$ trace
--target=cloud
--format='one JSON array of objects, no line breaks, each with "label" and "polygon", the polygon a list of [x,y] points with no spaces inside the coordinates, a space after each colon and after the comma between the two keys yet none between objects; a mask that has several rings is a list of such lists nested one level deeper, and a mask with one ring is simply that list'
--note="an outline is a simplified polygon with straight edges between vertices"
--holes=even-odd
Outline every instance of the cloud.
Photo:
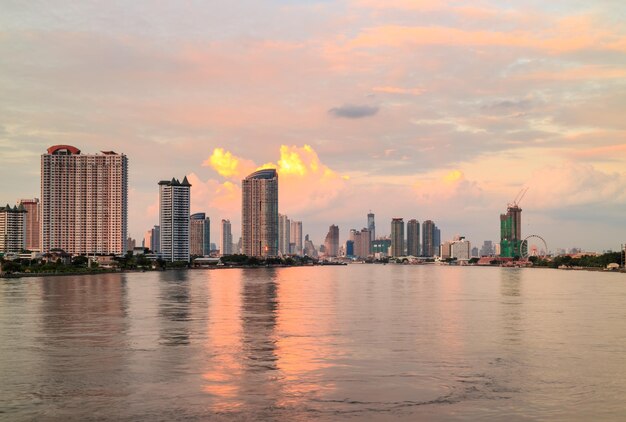
[{"label": "cloud", "polygon": [[342,118],[355,119],[373,116],[377,114],[379,110],[379,106],[359,105],[355,105],[347,104],[342,106],[338,107],[331,108],[328,112],[335,117]]},{"label": "cloud", "polygon": [[215,148],[211,156],[204,161],[202,165],[207,166],[212,168],[220,175],[227,178],[239,178],[244,177],[252,171],[256,167],[252,161],[240,158],[233,155],[230,151],[226,151],[222,148]]},{"label": "cloud", "polygon": [[560,165],[545,166],[534,173],[528,183],[529,189],[525,201],[535,209],[564,209],[569,206],[600,204],[607,206],[611,204],[626,204],[626,173],[620,172],[606,173],[589,164],[570,162],[566,162]]},{"label": "cloud", "polygon": [[482,197],[483,191],[476,182],[467,180],[463,172],[457,168],[446,172],[437,172],[433,174],[425,176],[413,184],[413,189],[414,193],[417,197],[418,202],[423,203],[442,205],[446,207],[452,204],[459,210],[467,206],[476,206]]},{"label": "cloud", "polygon": [[393,86],[379,86],[371,89],[375,92],[386,93],[391,94],[418,95],[422,95],[426,90],[422,88],[405,88]]}]

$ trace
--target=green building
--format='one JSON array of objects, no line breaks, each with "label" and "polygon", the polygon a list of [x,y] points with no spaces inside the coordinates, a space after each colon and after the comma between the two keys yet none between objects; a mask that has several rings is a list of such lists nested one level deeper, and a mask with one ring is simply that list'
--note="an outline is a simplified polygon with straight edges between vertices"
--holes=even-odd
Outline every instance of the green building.
[{"label": "green building", "polygon": [[522,242],[521,233],[521,214],[522,210],[519,206],[515,205],[507,207],[507,214],[501,214],[500,217],[501,235],[500,246],[500,256],[512,258],[520,256],[520,247]]}]

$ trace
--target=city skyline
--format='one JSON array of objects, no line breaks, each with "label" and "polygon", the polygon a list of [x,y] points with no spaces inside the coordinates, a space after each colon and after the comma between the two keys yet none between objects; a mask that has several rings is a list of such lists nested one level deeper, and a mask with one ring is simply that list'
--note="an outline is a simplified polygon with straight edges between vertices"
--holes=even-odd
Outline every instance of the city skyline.
[{"label": "city skyline", "polygon": [[39,155],[50,145],[71,144],[91,154],[109,148],[130,157],[128,235],[140,240],[147,229],[158,224],[158,200],[154,194],[154,183],[173,174],[186,175],[194,187],[190,212],[206,212],[211,221],[231,220],[235,240],[240,236],[241,178],[265,164],[276,167],[281,180],[280,213],[299,217],[314,243],[321,244],[330,223],[340,226],[342,241],[350,228],[365,227],[364,216],[371,208],[380,223],[377,234],[389,235],[387,222],[396,216],[436,221],[444,231],[443,238],[462,232],[476,244],[499,239],[498,217],[523,186],[530,188],[523,202],[522,236],[537,234],[547,239],[551,249],[578,247],[589,251],[616,250],[626,237],[623,213],[626,202],[626,147],[622,112],[626,104],[625,69],[621,59],[626,49],[626,30],[619,18],[626,6],[609,0],[590,3],[482,2],[478,5],[443,2],[353,0],[343,1],[250,3],[244,25],[237,4],[189,4],[172,11],[168,5],[137,2],[131,7],[114,4],[69,3],[50,6],[19,3],[4,4],[2,17],[0,96],[0,204],[16,204],[19,199],[39,197]]}]

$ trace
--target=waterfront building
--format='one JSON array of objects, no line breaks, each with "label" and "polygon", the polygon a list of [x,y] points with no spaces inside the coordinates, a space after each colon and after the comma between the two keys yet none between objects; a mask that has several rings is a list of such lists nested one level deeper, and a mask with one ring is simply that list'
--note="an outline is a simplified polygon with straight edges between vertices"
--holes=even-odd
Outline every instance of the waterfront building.
[{"label": "waterfront building", "polygon": [[370,233],[367,228],[363,228],[360,232],[355,230],[351,235],[353,236],[354,253],[355,257],[364,258],[368,257],[371,253],[371,246],[372,246]]},{"label": "waterfront building", "polygon": [[434,227],[433,238],[433,250],[436,256],[438,252],[439,252],[441,243],[441,232],[439,228],[435,225]]},{"label": "waterfront building", "polygon": [[335,225],[331,225],[327,234],[325,238],[324,247],[325,256],[330,257],[334,257],[338,256],[339,250],[339,227]]},{"label": "waterfront building", "polygon": [[33,199],[21,199],[18,204],[18,207],[22,206],[26,212],[25,219],[24,233],[25,241],[25,245],[24,249],[35,252],[41,251],[41,243],[40,239],[41,227],[41,205],[38,198]]},{"label": "waterfront building", "polygon": [[210,253],[210,219],[205,213],[201,212],[199,213],[195,213],[190,216],[190,255],[197,256],[208,256]]},{"label": "waterfront building", "polygon": [[231,224],[230,220],[226,219],[222,219],[221,222],[220,248],[220,256],[230,255],[234,254],[233,253],[233,244],[232,239]]},{"label": "waterfront building", "polygon": [[41,157],[41,251],[46,253],[53,249],[60,249],[72,255],[87,254],[124,254],[127,236],[128,161],[126,155],[104,150],[99,154],[82,154],[78,148],[67,145],[57,145],[49,148]]},{"label": "waterfront building", "polygon": [[[369,231],[370,235],[370,243],[374,241],[376,239],[375,234],[375,215],[370,209],[370,211],[367,215],[367,227]],[[370,252],[372,252],[372,249],[370,245]]]},{"label": "waterfront building", "polygon": [[398,257],[404,255],[404,222],[402,218],[393,218],[391,224],[391,256]]},{"label": "waterfront building", "polygon": [[280,255],[287,255],[291,253],[291,248],[290,241],[291,237],[290,233],[291,227],[291,223],[289,219],[286,215],[279,214],[279,245],[278,247]]},{"label": "waterfront building", "polygon": [[389,256],[391,245],[391,238],[380,238],[375,240],[372,244],[372,254],[378,258],[385,257]]},{"label": "waterfront building", "polygon": [[159,186],[160,198],[159,202],[160,206],[159,224],[160,228],[160,254],[163,259],[170,262],[181,261],[190,262],[190,253],[189,249],[190,241],[190,221],[189,217],[190,203],[190,191],[191,185],[185,176],[182,182],[174,178],[170,181],[160,181]]},{"label": "waterfront building", "polygon": [[0,253],[13,253],[20,254],[25,247],[25,225],[27,212],[23,206],[17,207],[18,206],[10,207],[8,204],[4,207],[0,207]]},{"label": "waterfront building", "polygon": [[435,223],[431,220],[427,220],[422,223],[422,256],[427,257],[432,257],[436,255],[434,238],[435,236]]},{"label": "waterfront building", "polygon": [[419,222],[415,219],[411,219],[407,224],[407,255],[416,257],[420,256],[420,226]]},{"label": "waterfront building", "polygon": [[278,175],[276,169],[264,169],[252,173],[242,181],[242,241],[243,253],[248,256],[269,257],[278,255],[279,237],[278,202]]},{"label": "waterfront building", "polygon": [[298,255],[302,255],[303,251],[302,230],[302,221],[291,221],[290,226],[290,243],[293,247],[291,253]]},{"label": "waterfront building", "polygon": [[479,256],[479,249],[477,247],[473,247],[471,250],[471,257],[474,258],[478,258]]},{"label": "waterfront building", "polygon": [[160,227],[159,225],[155,225],[150,231],[151,234],[150,239],[150,243],[145,246],[149,247],[152,252],[156,254],[160,253]]},{"label": "waterfront building", "polygon": [[500,233],[501,237],[500,244],[500,256],[512,258],[520,255],[520,247],[522,242],[521,233],[521,214],[522,210],[517,204],[510,204],[507,208],[507,214],[500,214]]},{"label": "waterfront building", "polygon": [[346,257],[347,257],[351,258],[355,256],[354,247],[354,241],[352,240],[347,240],[346,243],[345,247],[345,251]]},{"label": "waterfront building", "polygon": [[440,251],[439,255],[442,260],[445,260],[451,258],[452,254],[451,247],[453,242],[449,241],[446,241],[442,243],[440,247]]},{"label": "waterfront building", "polygon": [[450,254],[451,258],[455,258],[459,261],[468,261],[470,258],[470,250],[471,246],[470,242],[463,237],[459,237],[459,239],[452,242],[450,250]]}]

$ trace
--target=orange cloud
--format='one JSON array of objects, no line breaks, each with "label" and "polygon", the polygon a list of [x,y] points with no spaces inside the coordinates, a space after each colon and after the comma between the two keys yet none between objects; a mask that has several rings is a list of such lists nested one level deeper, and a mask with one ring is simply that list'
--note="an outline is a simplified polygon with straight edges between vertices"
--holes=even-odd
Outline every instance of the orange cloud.
[{"label": "orange cloud", "polygon": [[457,169],[454,169],[446,173],[437,173],[426,177],[422,180],[418,181],[413,184],[414,193],[418,196],[420,202],[429,203],[438,203],[457,198],[477,198],[482,195],[482,191],[476,182],[468,181],[462,171]]},{"label": "orange cloud", "polygon": [[208,159],[204,161],[202,165],[211,167],[219,174],[224,177],[230,178],[237,177],[245,177],[255,166],[253,162],[249,160],[242,159],[233,155],[230,151],[226,151],[222,148],[215,148],[212,154]]},{"label": "orange cloud", "polygon": [[372,88],[373,91],[376,92],[394,94],[420,95],[421,95],[426,91],[421,88],[406,88],[391,86],[380,86]]},{"label": "orange cloud", "polygon": [[626,37],[622,35],[597,26],[587,17],[569,17],[560,20],[556,27],[544,30],[528,31],[519,30],[506,32],[479,30],[474,31],[440,26],[405,26],[391,25],[368,28],[346,45],[355,48],[388,46],[397,47],[416,45],[467,46],[500,46],[537,49],[555,53],[560,53],[586,49],[601,50],[626,51]]}]

